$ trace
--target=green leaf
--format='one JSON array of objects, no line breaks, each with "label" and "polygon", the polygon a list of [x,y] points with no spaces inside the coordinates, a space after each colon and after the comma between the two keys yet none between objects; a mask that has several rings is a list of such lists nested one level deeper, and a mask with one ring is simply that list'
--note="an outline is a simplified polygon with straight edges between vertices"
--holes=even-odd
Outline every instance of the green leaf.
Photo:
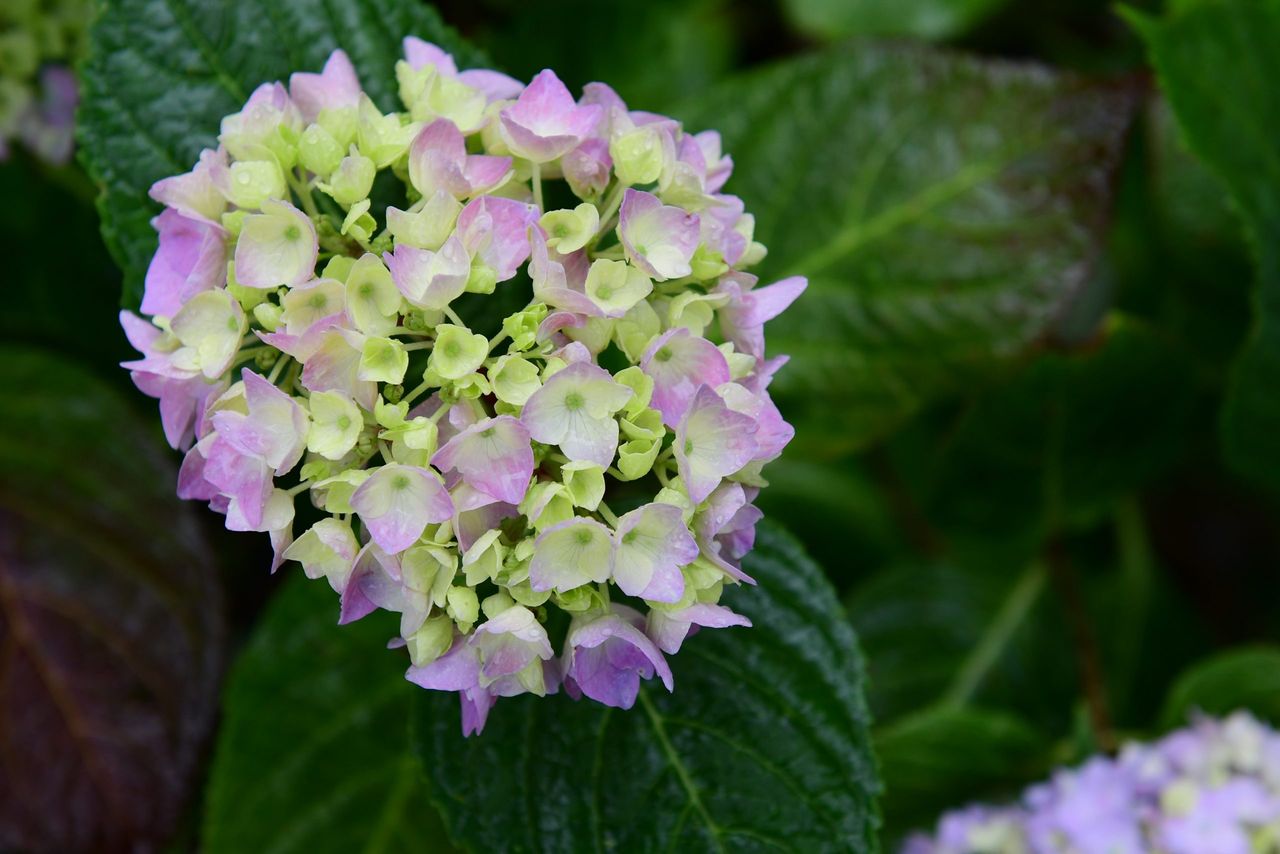
[{"label": "green leaf", "polygon": [[924,49],[855,43],[747,75],[701,95],[678,112],[690,128],[719,128],[737,168],[726,190],[742,195],[770,252],[759,271],[763,282],[796,272],[810,276],[810,291],[769,327],[771,349],[794,356],[777,380],[785,411],[800,418],[800,444],[819,445],[828,455],[864,444],[891,429],[932,399],[964,390],[1028,346],[1055,320],[1089,275],[1112,190],[1111,174],[1134,103],[1132,91],[1102,88],[1034,67],[990,62]]},{"label": "green leaf", "polygon": [[789,18],[796,27],[805,33],[829,39],[836,39],[849,36],[908,36],[929,39],[944,39],[963,34],[1004,5],[1008,0],[785,0],[784,7]]},{"label": "green leaf", "polygon": [[495,708],[481,737],[461,738],[456,697],[424,691],[416,715],[416,745],[453,837],[473,849],[513,851],[699,850],[875,851],[878,782],[869,744],[861,662],[855,639],[821,571],[777,526],[763,525],[745,568],[760,584],[726,592],[725,603],[752,619],[754,628],[705,631],[694,636],[672,660],[676,688],[672,696],[651,684],[643,687],[636,707],[626,712],[564,696],[502,700]]},{"label": "green leaf", "polygon": [[942,811],[976,801],[998,801],[1010,798],[1023,786],[1039,778],[1049,767],[1049,751],[1043,738],[1021,718],[996,711],[972,708],[939,707],[926,710],[875,731],[875,744],[885,786],[884,809],[886,839],[893,840],[914,829],[928,828]]},{"label": "green leaf", "polygon": [[7,347],[0,348],[0,397],[5,403],[0,425],[0,641],[0,851],[158,849],[170,836],[184,810],[214,717],[225,631],[216,567],[196,510],[172,494],[177,471],[155,428],[135,416],[123,398],[91,373],[58,357]]},{"label": "green leaf", "polygon": [[1258,283],[1254,328],[1235,366],[1221,427],[1226,457],[1240,474],[1280,489],[1280,403],[1274,391],[1280,384],[1280,145],[1280,92],[1274,83],[1280,76],[1280,0],[1205,0],[1182,3],[1168,19],[1160,21],[1130,11],[1128,15],[1143,37],[1187,144],[1224,182],[1246,222],[1257,263]]},{"label": "green leaf", "polygon": [[1280,725],[1280,647],[1266,646],[1231,650],[1206,659],[1189,668],[1176,682],[1167,697],[1161,719],[1163,729],[1171,729],[1185,725],[1193,712],[1200,711],[1217,717],[1239,709],[1246,709],[1275,725]]},{"label": "green leaf", "polygon": [[285,851],[325,852],[448,851],[438,817],[427,802],[418,764],[408,744],[409,699],[417,689],[404,679],[406,660],[401,653],[385,650],[386,640],[396,634],[394,619],[382,611],[348,626],[337,626],[337,599],[325,583],[296,577],[278,593],[235,666],[225,692],[224,717],[208,789],[202,845],[206,852]]},{"label": "green leaf", "polygon": [[342,47],[352,60],[365,90],[385,111],[396,106],[395,65],[403,36],[416,35],[450,50],[463,68],[482,63],[481,56],[441,23],[432,8],[413,0],[363,0],[356,2],[245,0],[114,0],[106,5],[91,32],[90,57],[82,69],[82,104],[77,121],[81,161],[103,190],[98,202],[105,241],[125,274],[124,305],[135,308],[140,302],[143,278],[157,241],[148,221],[160,210],[146,195],[155,180],[190,170],[202,148],[215,146],[221,118],[239,110],[257,84],[286,79],[292,71],[318,71],[332,50]]}]

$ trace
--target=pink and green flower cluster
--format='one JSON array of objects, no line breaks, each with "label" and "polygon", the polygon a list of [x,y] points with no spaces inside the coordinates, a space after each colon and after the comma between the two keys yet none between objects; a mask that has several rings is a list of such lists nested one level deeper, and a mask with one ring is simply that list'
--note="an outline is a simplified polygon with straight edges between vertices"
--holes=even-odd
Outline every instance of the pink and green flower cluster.
[{"label": "pink and green flower cluster", "polygon": [[[765,255],[741,200],[721,191],[733,168],[715,132],[689,134],[668,117],[630,110],[608,86],[590,83],[576,100],[551,70],[525,84],[490,70],[459,71],[439,48],[410,37],[396,71],[403,110],[386,113],[366,95],[347,56],[335,51],[322,71],[259,87],[190,172],[156,182],[158,248],[148,272],[141,317],[124,312],[121,323],[141,357],[125,364],[140,390],[158,399],[167,438],[186,453],[178,485],[180,495],[209,502],[233,530],[269,532],[277,566],[290,559],[340,594],[342,623],[381,608],[401,615],[396,646],[407,646],[411,682],[461,694],[464,731],[479,731],[497,697],[559,690],[626,708],[645,678],[673,687],[668,659],[695,629],[749,624],[719,602],[724,585],[750,581],[740,561],[752,547],[762,469],[793,436],[767,391],[785,357],[766,358],[763,326],[801,294],[806,282],[795,277],[761,287],[746,270]],[[525,306],[503,318],[496,305]]]},{"label": "pink and green flower cluster", "polygon": [[1280,850],[1280,733],[1242,711],[1220,720],[1204,718],[1151,744],[1128,744],[1117,757],[1094,757],[1077,768],[1058,770],[1049,781],[1028,788],[1018,803],[1006,806],[971,806],[943,815],[933,836],[920,834],[906,841],[902,854],[1167,854],[1263,854]]}]

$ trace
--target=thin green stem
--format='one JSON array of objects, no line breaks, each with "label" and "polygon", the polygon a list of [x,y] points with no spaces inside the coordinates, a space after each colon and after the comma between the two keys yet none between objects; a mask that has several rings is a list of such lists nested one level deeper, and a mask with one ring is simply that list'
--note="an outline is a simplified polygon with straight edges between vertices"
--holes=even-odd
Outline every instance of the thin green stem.
[{"label": "thin green stem", "polygon": [[275,384],[285,366],[293,360],[289,357],[282,355],[276,362],[267,378],[270,383]]},{"label": "thin green stem", "polygon": [[616,527],[619,522],[618,518],[603,500],[598,505],[598,512],[612,525]]},{"label": "thin green stem", "polygon": [[532,186],[534,201],[540,214],[544,212],[543,195],[543,191],[541,179],[541,165],[535,161],[532,165]]},{"label": "thin green stem", "polygon": [[313,482],[312,480],[306,480],[286,492],[286,494],[292,497],[310,488]]},{"label": "thin green stem", "polygon": [[318,220],[320,215],[308,184],[304,183],[303,179],[296,174],[295,170],[288,170],[286,177],[291,188],[298,198],[305,212],[314,220]]},{"label": "thin green stem", "polygon": [[1023,624],[1043,591],[1047,578],[1047,569],[1042,561],[1037,560],[1029,565],[1014,585],[994,619],[965,659],[949,687],[939,702],[940,706],[957,708],[966,705],[1007,650],[1015,633]]}]

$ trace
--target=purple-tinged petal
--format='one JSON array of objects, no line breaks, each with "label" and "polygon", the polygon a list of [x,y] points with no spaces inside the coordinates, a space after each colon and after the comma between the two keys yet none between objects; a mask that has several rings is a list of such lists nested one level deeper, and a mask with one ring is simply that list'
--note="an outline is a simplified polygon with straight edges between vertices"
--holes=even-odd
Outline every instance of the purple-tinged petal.
[{"label": "purple-tinged petal", "polygon": [[496,499],[511,504],[518,504],[525,496],[534,467],[534,459],[529,431],[526,426],[513,417],[504,415],[478,423],[465,429],[437,451],[430,462],[442,471],[456,469],[471,486]]},{"label": "purple-tinged petal", "polygon": [[677,653],[693,627],[719,628],[738,626],[751,627],[751,621],[744,616],[735,613],[727,607],[713,604],[698,603],[682,609],[671,611],[656,609],[650,611],[647,620],[646,633],[662,651],[672,655]]},{"label": "purple-tinged petal", "polygon": [[571,683],[583,694],[606,705],[627,709],[633,705],[637,696],[641,679],[649,679],[656,673],[669,691],[673,689],[672,674],[660,650],[636,625],[641,619],[638,613],[624,606],[613,605],[610,613],[575,617],[566,639],[564,668],[566,687]]},{"label": "purple-tinged petal", "polygon": [[716,389],[726,404],[732,409],[755,419],[758,428],[755,436],[757,447],[753,461],[767,462],[777,458],[794,436],[794,429],[786,422],[766,391],[754,393],[739,383],[725,383]]},{"label": "purple-tinged petal", "polygon": [[477,627],[470,644],[477,649],[481,663],[481,675],[488,681],[511,675],[523,670],[536,660],[546,660],[553,657],[553,652],[546,630],[538,621],[532,611],[522,605],[514,605]]},{"label": "purple-tinged petal", "polygon": [[147,270],[141,310],[145,314],[173,317],[194,294],[221,286],[226,282],[227,232],[221,226],[204,220],[190,218],[172,209],[166,209],[151,222],[159,234],[159,246]]},{"label": "purple-tinged petal", "polygon": [[735,473],[752,460],[756,450],[754,435],[758,428],[754,419],[729,409],[711,387],[703,386],[698,391],[684,418],[676,428],[674,451],[680,475],[693,504],[701,503],[719,484],[721,479]]},{"label": "purple-tinged petal", "polygon": [[296,72],[291,75],[289,85],[290,96],[305,122],[314,123],[322,110],[358,107],[362,90],[354,68],[346,53],[339,49],[332,52],[325,64],[321,73]]},{"label": "purple-tinged petal", "polygon": [[470,272],[470,257],[458,236],[454,235],[446,240],[438,252],[416,248],[403,243],[396,246],[395,250],[383,256],[398,289],[408,302],[417,307],[437,311],[442,310],[464,292]]},{"label": "purple-tinged petal", "polygon": [[430,65],[435,66],[437,72],[447,77],[455,77],[458,73],[456,65],[451,55],[438,46],[413,36],[408,36],[403,39],[402,45],[406,61],[415,71]]},{"label": "purple-tinged petal", "polygon": [[530,250],[528,230],[538,220],[538,211],[534,206],[512,199],[488,196],[481,196],[469,202],[458,216],[457,232],[470,255],[475,256],[495,272],[497,282],[506,281],[515,275],[520,265],[528,259]]},{"label": "purple-tinged petal", "polygon": [[629,260],[657,281],[661,281],[688,276],[691,272],[690,261],[700,241],[700,218],[678,207],[663,205],[655,195],[629,188],[625,191],[620,211],[617,231]]},{"label": "purple-tinged petal", "polygon": [[485,69],[472,69],[459,72],[456,78],[462,83],[485,94],[487,99],[491,103],[495,101],[513,99],[524,89],[524,84],[508,75],[496,71]]},{"label": "purple-tinged petal", "polygon": [[699,388],[705,385],[715,388],[729,381],[730,369],[723,353],[710,341],[691,334],[687,328],[679,327],[665,332],[651,343],[642,357],[641,370],[655,381],[651,405],[662,413],[664,423],[673,428],[683,417]]},{"label": "purple-tinged petal", "polygon": [[[339,391],[350,397],[367,410],[372,411],[377,397],[377,382],[359,380],[358,373],[363,349],[352,345],[348,338],[352,333],[337,324],[319,331],[315,348],[305,362],[301,376],[301,384],[310,391]],[[313,327],[303,338],[310,336],[317,330]]]},{"label": "purple-tinged petal", "polygon": [[501,128],[508,145],[515,154],[537,163],[549,162],[567,153],[593,132],[603,113],[602,107],[593,104],[577,105],[566,87],[552,71],[548,69],[539,73],[521,93],[515,103],[500,112]]},{"label": "purple-tinged petal", "polygon": [[722,332],[738,351],[764,357],[764,323],[776,317],[801,295],[807,286],[807,279],[800,276],[790,277],[760,289],[751,289],[756,279],[750,275],[726,276],[716,289],[716,293],[728,293],[731,300],[719,309],[719,316]]},{"label": "purple-tinged petal", "polygon": [[217,167],[226,167],[226,155],[224,151],[205,149],[200,154],[198,163],[190,172],[162,179],[154,183],[148,192],[151,198],[186,217],[217,224],[228,203],[213,181],[212,174]]},{"label": "purple-tinged petal", "polygon": [[563,175],[576,195],[584,198],[601,194],[607,187],[611,176],[612,162],[607,141],[591,137],[563,156],[561,163]]},{"label": "purple-tinged petal", "polygon": [[675,603],[684,595],[685,584],[680,568],[692,562],[699,555],[699,546],[685,524],[680,508],[672,505],[652,503],[630,512],[619,519],[614,536],[613,579],[624,593],[652,601]]},{"label": "purple-tinged petal", "polygon": [[438,190],[444,190],[459,199],[485,192],[502,182],[511,169],[511,158],[467,154],[463,135],[456,125],[448,119],[438,119],[422,129],[414,139],[409,152],[409,168],[411,184],[425,197],[430,197]]},{"label": "purple-tinged petal", "polygon": [[436,476],[426,469],[398,464],[389,464],[378,469],[355,491],[350,502],[367,527],[375,543],[388,554],[394,555],[402,552],[417,541],[428,524],[443,522],[452,518],[454,510],[449,494]]}]

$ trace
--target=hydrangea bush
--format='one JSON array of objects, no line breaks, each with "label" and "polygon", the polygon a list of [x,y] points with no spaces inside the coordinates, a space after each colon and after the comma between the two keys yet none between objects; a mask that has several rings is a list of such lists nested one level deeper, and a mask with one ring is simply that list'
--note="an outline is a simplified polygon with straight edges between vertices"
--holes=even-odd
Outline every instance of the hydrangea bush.
[{"label": "hydrangea bush", "polygon": [[13,141],[19,141],[35,155],[58,166],[69,161],[73,147],[73,124],[78,92],[72,66],[84,52],[88,24],[93,6],[92,0],[5,0],[0,6],[0,160],[6,159]]},{"label": "hydrangea bush", "polygon": [[1002,807],[972,806],[944,815],[933,836],[916,836],[905,845],[903,854],[1017,854],[1024,852],[1075,854],[1138,854],[1157,851],[1166,854],[1259,854],[1280,850],[1280,734],[1243,711],[1221,720],[1205,718],[1152,744],[1130,744],[1116,758],[1096,757],[1077,768],[1057,771],[1049,781],[1029,788],[1017,804]]},{"label": "hydrangea bush", "polygon": [[338,50],[321,71],[258,87],[240,112],[223,119],[217,150],[204,150],[192,171],[156,182],[158,248],[146,277],[141,317],[125,311],[120,320],[141,358],[125,364],[139,389],[158,400],[168,442],[187,451],[179,476],[180,496],[208,501],[232,530],[269,532],[276,566],[291,559],[339,593],[344,624],[380,608],[401,614],[396,646],[408,647],[411,682],[460,694],[466,733],[478,732],[497,697],[559,690],[625,709],[634,703],[641,678],[673,683],[667,659],[695,628],[750,624],[718,602],[724,584],[752,581],[739,566],[753,542],[762,465],[778,456],[793,435],[766,390],[785,357],[765,358],[763,325],[800,295],[806,282],[797,276],[763,287],[746,270],[765,255],[740,199],[721,192],[733,168],[715,132],[690,134],[664,116],[630,110],[608,86],[594,82],[577,100],[549,69],[526,85],[491,70],[458,71],[450,55],[413,37],[395,70],[404,111],[385,114],[363,92],[350,60]]}]

